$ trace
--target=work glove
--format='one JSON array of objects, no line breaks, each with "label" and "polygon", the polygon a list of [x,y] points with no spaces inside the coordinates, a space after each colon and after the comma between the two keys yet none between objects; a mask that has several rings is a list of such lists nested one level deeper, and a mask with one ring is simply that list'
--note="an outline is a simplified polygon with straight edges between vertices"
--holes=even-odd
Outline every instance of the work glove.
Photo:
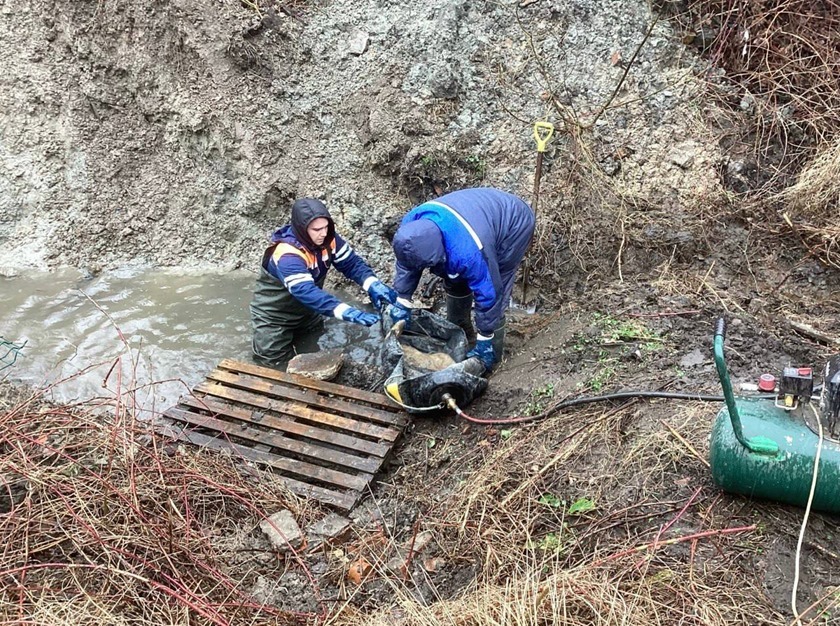
[{"label": "work glove", "polygon": [[394,303],[389,307],[387,313],[390,320],[391,327],[401,321],[405,321],[405,327],[407,330],[410,326],[411,320],[411,312],[410,308],[404,304],[405,300],[399,299],[401,300]]},{"label": "work glove", "polygon": [[481,360],[488,372],[492,370],[497,361],[494,348],[492,343],[493,337],[492,335],[488,337],[478,334],[475,347],[467,353],[467,358],[476,357]]},{"label": "work glove", "polygon": [[342,319],[346,321],[369,327],[379,322],[380,316],[376,314],[363,311],[350,307],[341,313]]},{"label": "work glove", "polygon": [[398,294],[390,287],[381,281],[376,279],[367,289],[368,294],[374,307],[378,310],[380,310],[384,304],[395,304],[397,300]]}]

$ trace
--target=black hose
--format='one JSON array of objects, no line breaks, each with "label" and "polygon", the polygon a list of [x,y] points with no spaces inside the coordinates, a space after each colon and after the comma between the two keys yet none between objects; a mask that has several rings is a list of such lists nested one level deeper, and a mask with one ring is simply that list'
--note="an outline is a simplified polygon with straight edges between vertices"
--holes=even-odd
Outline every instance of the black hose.
[{"label": "black hose", "polygon": [[[539,414],[531,416],[519,416],[506,418],[492,419],[475,418],[465,413],[455,404],[453,399],[444,397],[448,407],[453,410],[460,416],[469,421],[482,424],[511,424],[535,421],[546,418],[560,410],[574,406],[597,402],[633,398],[656,398],[679,399],[710,402],[723,402],[725,399],[723,395],[717,395],[693,393],[654,391],[625,391],[593,396],[585,396],[562,401],[550,407],[545,411]],[[775,394],[758,394],[745,397],[761,399],[775,399]]]},{"label": "black hose", "polygon": [[662,398],[681,399],[701,401],[718,402],[724,400],[724,396],[720,395],[680,392],[648,391],[628,391],[624,392],[618,392],[596,396],[585,396],[564,401],[559,404],[552,407],[555,410],[579,404],[584,404],[601,401],[622,399],[629,398]]}]

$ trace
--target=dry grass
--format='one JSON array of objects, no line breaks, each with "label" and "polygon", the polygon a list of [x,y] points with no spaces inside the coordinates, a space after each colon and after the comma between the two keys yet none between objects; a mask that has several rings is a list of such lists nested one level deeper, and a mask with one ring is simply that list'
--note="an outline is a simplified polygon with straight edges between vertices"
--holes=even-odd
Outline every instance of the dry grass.
[{"label": "dry grass", "polygon": [[658,266],[655,270],[655,275],[651,280],[651,284],[662,296],[690,296],[695,306],[700,306],[712,310],[730,313],[746,313],[739,302],[743,295],[736,293],[731,293],[727,288],[727,272],[723,273],[724,278],[718,278],[718,271],[723,268],[717,267],[714,260],[707,268],[691,266],[687,267],[683,266],[675,267],[672,258]]},{"label": "dry grass", "polygon": [[840,140],[835,140],[802,169],[795,184],[785,190],[779,197],[787,204],[790,224],[800,235],[813,254],[830,265],[840,269]]},{"label": "dry grass", "polygon": [[832,1],[787,0],[740,3],[729,0],[694,0],[678,6],[674,17],[688,40],[698,46],[713,65],[725,69],[725,76],[715,74],[709,82],[709,93],[740,116],[735,133],[750,142],[759,173],[751,197],[752,209],[771,225],[767,240],[778,240],[779,233],[793,229],[808,252],[828,265],[840,268],[840,221],[837,177],[840,170],[840,83],[837,78],[840,67],[840,51],[836,33],[840,32],[840,5]]},{"label": "dry grass", "polygon": [[[302,622],[342,625],[405,624],[410,626],[556,624],[560,625],[786,623],[765,598],[755,568],[766,530],[756,526],[752,510],[719,496],[703,466],[711,407],[698,403],[628,403],[565,413],[520,429],[498,445],[458,459],[469,467],[462,482],[445,481],[452,490],[436,489],[431,479],[414,487],[425,496],[412,536],[397,541],[383,524],[357,529],[357,538],[327,557],[328,570],[311,581],[311,609],[283,606],[282,598],[254,598],[258,579],[281,581],[292,570],[309,573],[304,558],[279,559],[249,538],[264,515],[285,506],[304,520],[313,513],[273,481],[223,456],[140,444],[146,435],[121,408],[108,420],[87,412],[22,401],[2,415],[0,524],[6,541],[0,562],[0,615],[9,622],[93,624],[286,624]],[[435,568],[467,568],[473,574],[453,589],[436,589]],[[345,579],[347,561],[365,559],[373,568],[369,578],[358,587]],[[387,594],[369,605],[370,585],[383,586]],[[413,552],[422,534],[430,535],[430,550]],[[778,523],[794,534],[796,513]],[[403,570],[388,563],[396,553],[407,563]],[[327,595],[338,602],[324,602],[319,587],[334,584]],[[433,593],[422,601],[416,591],[425,585]],[[816,609],[828,608],[837,598],[828,595]]]},{"label": "dry grass", "polygon": [[[579,625],[785,623],[764,598],[761,585],[751,570],[763,533],[722,504],[707,483],[697,447],[703,455],[709,405],[687,403],[668,416],[668,425],[684,439],[645,417],[650,408],[634,404],[554,418],[523,432],[490,455],[445,502],[436,504],[423,518],[423,527],[432,531],[447,563],[480,562],[480,569],[473,584],[456,598],[432,603],[419,602],[408,584],[393,584],[394,601],[372,615],[347,609],[331,618],[330,624],[441,626],[556,624]],[[595,507],[574,514],[571,504],[586,499]]]},{"label": "dry grass", "polygon": [[[0,615],[3,623],[88,624],[289,624],[314,620],[315,613],[287,611],[265,604],[251,593],[259,578],[278,579],[286,567],[260,538],[259,521],[281,508],[289,508],[305,519],[309,511],[280,484],[257,471],[249,472],[228,457],[165,446],[148,436],[118,401],[107,416],[84,409],[49,406],[32,397],[0,413],[0,532],[4,539],[0,562]],[[313,603],[319,594],[313,583]]]},{"label": "dry grass", "polygon": [[694,40],[716,66],[726,68],[726,81],[738,88],[727,93],[733,104],[752,103],[756,150],[759,157],[781,149],[785,158],[776,163],[782,173],[802,165],[802,159],[811,154],[814,148],[831,141],[840,129],[840,86],[836,80],[840,67],[840,49],[837,45],[836,34],[840,28],[840,7],[833,1],[785,0],[781,1],[761,0],[744,4],[727,0],[695,0],[682,6],[676,18],[688,36]]},{"label": "dry grass", "polygon": [[[759,603],[735,591],[723,580],[712,589],[699,582],[690,582],[690,570],[668,568],[637,572],[617,572],[592,568],[563,569],[547,563],[536,563],[524,571],[513,575],[503,584],[483,586],[458,599],[422,608],[404,595],[398,598],[398,605],[362,622],[369,626],[396,624],[409,626],[527,626],[538,624],[554,625],[633,626],[640,624],[713,624],[750,623],[751,617],[762,614],[750,612],[763,609]],[[683,587],[675,593],[675,585]]]}]

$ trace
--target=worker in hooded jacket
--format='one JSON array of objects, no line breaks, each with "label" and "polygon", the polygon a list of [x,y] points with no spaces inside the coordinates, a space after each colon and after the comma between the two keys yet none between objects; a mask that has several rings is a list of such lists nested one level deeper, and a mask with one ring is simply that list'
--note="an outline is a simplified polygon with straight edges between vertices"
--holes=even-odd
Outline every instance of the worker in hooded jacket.
[{"label": "worker in hooded jacket", "polygon": [[261,271],[250,307],[253,330],[252,348],[257,362],[281,367],[294,356],[293,342],[297,333],[309,333],[320,329],[324,317],[330,317],[370,327],[379,321],[379,315],[363,311],[342,302],[322,288],[328,271],[333,264],[343,274],[366,290],[373,305],[378,311],[384,304],[396,302],[396,292],[378,279],[370,267],[336,231],[334,222],[323,202],[309,197],[294,201],[290,224],[285,225],[274,233],[263,255]]},{"label": "worker in hooded jacket", "polygon": [[388,309],[392,324],[404,318],[410,324],[410,302],[425,268],[442,278],[445,290],[447,319],[463,328],[469,337],[475,334],[471,320],[473,302],[475,306],[476,345],[467,355],[480,357],[488,371],[501,359],[503,353],[505,314],[511,295],[517,270],[527,251],[535,229],[535,217],[529,205],[515,195],[492,188],[472,188],[453,192],[415,207],[403,219],[393,239],[396,262],[394,288],[398,295],[397,305]]}]

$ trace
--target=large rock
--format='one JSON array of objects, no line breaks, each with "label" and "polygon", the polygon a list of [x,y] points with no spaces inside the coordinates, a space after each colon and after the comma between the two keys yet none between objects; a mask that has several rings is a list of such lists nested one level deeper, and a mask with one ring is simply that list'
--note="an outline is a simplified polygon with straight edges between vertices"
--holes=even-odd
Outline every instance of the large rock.
[{"label": "large rock", "polygon": [[335,378],[341,369],[344,361],[344,355],[342,349],[332,349],[311,353],[300,354],[291,359],[287,367],[287,372],[291,374],[295,374],[319,380],[329,381]]}]

